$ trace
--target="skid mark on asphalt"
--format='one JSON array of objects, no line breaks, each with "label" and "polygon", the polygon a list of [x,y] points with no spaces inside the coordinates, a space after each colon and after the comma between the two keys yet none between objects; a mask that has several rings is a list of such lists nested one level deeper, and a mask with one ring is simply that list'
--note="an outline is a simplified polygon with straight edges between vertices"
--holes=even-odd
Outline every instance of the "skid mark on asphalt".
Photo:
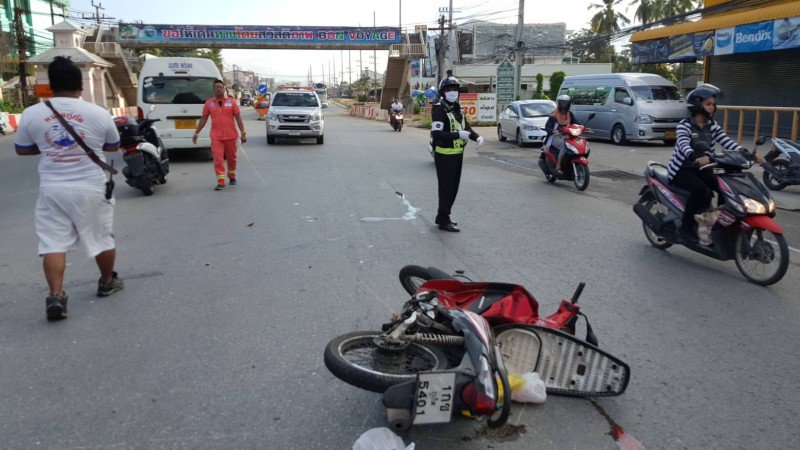
[{"label": "skid mark on asphalt", "polygon": [[359,220],[367,222],[377,222],[393,220],[414,220],[417,218],[417,214],[422,210],[415,207],[407,200],[405,196],[402,192],[396,191],[395,194],[399,196],[403,203],[407,208],[407,212],[401,217],[384,218],[378,217],[364,217]]},{"label": "skid mark on asphalt", "polygon": [[625,432],[623,428],[613,420],[607,412],[593,399],[588,400],[600,414],[608,423],[611,429],[610,435],[614,438],[620,450],[646,450],[646,447],[631,434]]}]

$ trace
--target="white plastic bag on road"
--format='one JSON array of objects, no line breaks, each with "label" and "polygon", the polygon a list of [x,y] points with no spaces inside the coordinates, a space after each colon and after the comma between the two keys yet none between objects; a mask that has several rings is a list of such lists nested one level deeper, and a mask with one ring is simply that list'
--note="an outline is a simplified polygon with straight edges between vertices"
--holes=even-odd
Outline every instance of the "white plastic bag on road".
[{"label": "white plastic bag on road", "polygon": [[522,375],[522,379],[526,382],[522,386],[516,389],[512,389],[512,400],[521,403],[544,403],[547,397],[545,383],[535,371]]},{"label": "white plastic bag on road", "polygon": [[353,445],[353,450],[414,450],[416,444],[412,443],[406,446],[401,438],[389,429],[384,427],[370,429],[362,434]]}]

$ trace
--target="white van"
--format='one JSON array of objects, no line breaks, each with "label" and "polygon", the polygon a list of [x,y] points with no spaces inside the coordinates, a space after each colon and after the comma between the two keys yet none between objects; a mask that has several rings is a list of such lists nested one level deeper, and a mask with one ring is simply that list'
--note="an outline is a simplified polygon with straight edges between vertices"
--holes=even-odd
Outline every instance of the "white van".
[{"label": "white van", "polygon": [[140,116],[148,116],[152,119],[162,119],[153,125],[167,149],[210,148],[210,124],[206,125],[200,135],[197,144],[192,144],[192,137],[202,113],[204,102],[213,96],[213,81],[222,78],[220,72],[212,60],[204,58],[176,57],[155,57],[146,59],[141,70],[137,91],[137,97]]},{"label": "white van", "polygon": [[684,96],[678,88],[666,79],[658,75],[645,73],[615,73],[609,74],[566,76],[558,94],[568,94],[572,100],[571,110],[580,123],[592,129],[595,137],[606,138],[618,145],[624,145],[630,140],[661,140],[672,146],[675,142],[675,132],[677,123],[688,115]]}]

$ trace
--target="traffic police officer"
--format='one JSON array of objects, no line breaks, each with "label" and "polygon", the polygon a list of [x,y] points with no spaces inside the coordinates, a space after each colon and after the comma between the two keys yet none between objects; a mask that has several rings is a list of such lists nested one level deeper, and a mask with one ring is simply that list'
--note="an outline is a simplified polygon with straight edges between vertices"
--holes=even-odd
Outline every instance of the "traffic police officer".
[{"label": "traffic police officer", "polygon": [[476,141],[479,147],[483,144],[483,138],[470,128],[463,115],[459,101],[460,82],[448,70],[448,76],[441,81],[439,88],[440,101],[432,108],[431,133],[435,164],[437,173],[439,205],[435,222],[441,230],[452,232],[460,232],[456,224],[450,220],[451,209],[458,191],[463,163],[463,151],[468,139]]}]

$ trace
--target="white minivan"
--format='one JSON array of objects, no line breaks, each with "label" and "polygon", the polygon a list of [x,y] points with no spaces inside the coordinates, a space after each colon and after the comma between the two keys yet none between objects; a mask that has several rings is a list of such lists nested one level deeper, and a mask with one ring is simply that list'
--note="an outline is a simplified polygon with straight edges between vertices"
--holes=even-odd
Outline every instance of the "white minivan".
[{"label": "white minivan", "polygon": [[192,137],[202,113],[204,102],[213,96],[213,82],[218,79],[222,79],[220,72],[212,60],[204,58],[178,57],[152,57],[145,60],[140,74],[137,92],[137,98],[140,118],[146,116],[152,119],[161,119],[153,125],[167,149],[210,148],[210,124],[205,126],[198,139],[197,144],[192,143]]},{"label": "white minivan", "polygon": [[571,110],[580,123],[592,129],[594,137],[610,139],[614,144],[623,145],[630,140],[661,140],[670,145],[675,143],[677,123],[688,116],[684,95],[674,84],[659,75],[644,73],[614,73],[610,74],[566,76],[559,91],[559,95],[568,94],[572,100]]}]

